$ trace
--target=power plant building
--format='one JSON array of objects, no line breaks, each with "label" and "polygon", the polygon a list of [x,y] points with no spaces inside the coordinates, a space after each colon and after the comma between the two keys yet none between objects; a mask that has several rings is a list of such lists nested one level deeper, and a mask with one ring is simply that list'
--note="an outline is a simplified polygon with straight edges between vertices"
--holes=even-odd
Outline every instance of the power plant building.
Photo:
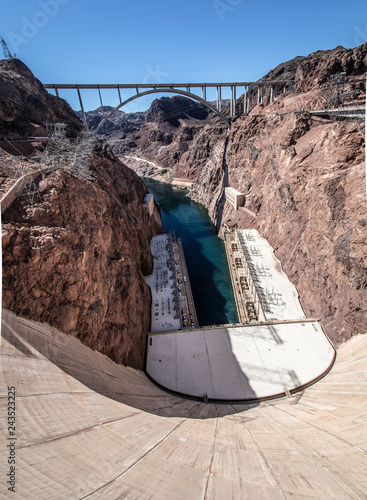
[{"label": "power plant building", "polygon": [[230,187],[226,187],[225,190],[225,195],[226,199],[233,207],[236,211],[240,206],[243,206],[245,202],[245,195],[234,188]]}]

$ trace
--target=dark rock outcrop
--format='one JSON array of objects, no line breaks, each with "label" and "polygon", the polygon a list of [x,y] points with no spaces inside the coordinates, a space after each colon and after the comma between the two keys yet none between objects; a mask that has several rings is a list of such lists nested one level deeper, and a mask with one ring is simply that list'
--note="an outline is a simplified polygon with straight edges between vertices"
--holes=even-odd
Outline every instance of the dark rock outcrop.
[{"label": "dark rock outcrop", "polygon": [[[106,122],[101,128],[98,133],[105,139],[111,142],[112,147],[114,147],[114,143],[124,139],[129,135],[140,130],[146,118],[147,112],[126,113],[118,109]],[[93,131],[98,127],[101,122],[114,108],[108,106],[104,106],[85,113],[87,123],[89,128]],[[82,111],[78,111],[77,114],[80,119],[84,119]]]},{"label": "dark rock outcrop", "polygon": [[0,60],[0,135],[10,140],[22,139],[37,136],[48,136],[46,128],[48,123],[62,122],[67,124],[67,136],[74,137],[80,131],[82,124],[67,102],[48,93],[39,80],[35,78],[27,66],[18,59]]},{"label": "dark rock outcrop", "polygon": [[270,80],[274,81],[281,80],[293,80],[295,90],[299,92],[306,92],[324,85],[328,82],[330,75],[342,72],[346,72],[352,82],[356,83],[358,87],[361,82],[364,89],[365,75],[365,70],[367,62],[367,43],[352,49],[346,49],[340,46],[330,50],[320,50],[310,54],[306,57],[300,56],[279,65],[258,81]]}]

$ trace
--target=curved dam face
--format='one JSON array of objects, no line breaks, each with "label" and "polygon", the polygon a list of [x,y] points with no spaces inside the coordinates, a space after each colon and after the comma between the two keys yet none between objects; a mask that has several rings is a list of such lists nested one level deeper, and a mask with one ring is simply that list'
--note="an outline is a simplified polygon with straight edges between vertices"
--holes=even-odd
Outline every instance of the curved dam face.
[{"label": "curved dam face", "polygon": [[[275,401],[249,404],[208,404],[186,400],[163,392],[151,383],[143,373],[115,364],[105,356],[86,347],[79,341],[47,326],[19,318],[4,310],[2,326],[1,365],[1,393],[3,413],[8,400],[8,387],[15,387],[16,408],[15,435],[10,438],[7,418],[1,418],[0,497],[20,499],[160,499],[224,499],[345,498],[362,499],[367,497],[366,453],[367,449],[367,336],[358,335],[339,349],[336,363],[330,373],[315,385],[292,397],[285,397]],[[9,442],[16,456],[14,492],[8,492]]]}]

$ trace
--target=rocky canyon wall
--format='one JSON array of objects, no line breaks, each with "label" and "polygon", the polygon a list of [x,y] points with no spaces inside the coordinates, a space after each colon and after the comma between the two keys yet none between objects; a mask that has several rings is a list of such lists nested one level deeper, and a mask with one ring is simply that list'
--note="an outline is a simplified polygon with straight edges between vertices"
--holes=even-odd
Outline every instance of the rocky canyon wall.
[{"label": "rocky canyon wall", "polygon": [[[206,206],[219,231],[226,227],[256,228],[273,246],[290,279],[298,288],[303,306],[307,315],[320,319],[332,341],[338,345],[355,334],[367,332],[367,219],[365,181],[365,129],[363,120],[334,120],[312,117],[308,111],[329,108],[330,102],[329,76],[334,73],[345,71],[348,79],[346,89],[354,99],[352,105],[364,104],[365,100],[365,78],[367,62],[367,43],[354,49],[337,48],[329,51],[321,51],[283,63],[269,73],[264,79],[293,79],[293,88],[278,96],[274,103],[254,107],[249,116],[242,115],[234,120],[229,132],[217,120],[210,117],[188,139],[186,127],[182,124],[170,146],[172,156],[177,145],[185,142],[185,149],[177,148],[176,160],[168,164],[167,148],[155,135],[154,148],[146,147],[146,157],[170,170],[170,176],[195,181],[189,196]],[[225,201],[224,190],[225,186],[231,186],[246,194],[245,210],[236,211]],[[144,154],[141,149],[142,137],[155,127],[151,111],[151,120],[139,132],[139,153]],[[157,114],[156,123],[162,120],[162,114]]]},{"label": "rocky canyon wall", "polygon": [[[270,242],[290,279],[297,286],[306,314],[321,320],[327,333],[337,346],[355,333],[367,332],[367,220],[364,159],[365,151],[363,123],[354,121],[322,122],[305,114],[290,113],[284,116],[252,116],[238,119],[227,136],[223,135],[219,141],[214,139],[210,127],[197,138],[195,151],[203,151],[208,144],[211,152],[204,163],[191,192],[192,198],[206,205],[214,222],[220,231],[225,227],[256,228]],[[235,211],[225,199],[224,190],[225,186],[231,186],[246,194],[245,208],[253,212],[254,216],[241,209]]]},{"label": "rocky canyon wall", "polygon": [[93,160],[94,181],[88,181],[77,178],[60,169],[38,179],[40,198],[32,205],[19,197],[3,215],[3,305],[16,313],[31,319],[46,322],[69,334],[77,337],[90,347],[104,353],[117,362],[142,369],[145,346],[145,336],[150,324],[150,293],[143,276],[152,272],[152,260],[149,243],[154,233],[161,231],[158,214],[149,221],[142,204],[146,191],[145,185],[134,173],[117,160],[109,156],[94,155]]},{"label": "rocky canyon wall", "polygon": [[[150,292],[143,276],[152,272],[152,258],[149,245],[152,235],[163,231],[157,206],[151,217],[144,211],[143,200],[148,190],[137,175],[118,160],[103,143],[99,143],[91,157],[91,179],[86,180],[65,171],[61,160],[59,169],[35,179],[40,193],[33,204],[21,196],[2,214],[3,268],[3,306],[27,318],[48,323],[66,333],[77,337],[88,346],[105,354],[117,362],[142,369],[145,349],[145,334],[149,330],[150,316]],[[24,105],[12,110],[0,101],[0,132],[9,141],[25,139],[40,127],[42,135],[47,133],[46,124],[55,121],[67,122],[69,136],[73,137],[81,127],[80,122],[63,100],[47,97],[46,92],[25,66],[18,61],[3,61],[0,67],[0,88],[19,97]],[[32,116],[32,102],[42,102],[36,114]],[[6,165],[1,164],[1,177],[6,180],[7,173]],[[19,158],[17,162],[26,166],[33,161]]]}]

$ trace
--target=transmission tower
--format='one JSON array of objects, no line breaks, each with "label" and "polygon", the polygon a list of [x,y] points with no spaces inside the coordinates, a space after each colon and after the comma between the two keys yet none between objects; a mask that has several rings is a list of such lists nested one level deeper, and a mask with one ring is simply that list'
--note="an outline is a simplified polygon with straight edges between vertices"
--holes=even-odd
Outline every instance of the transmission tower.
[{"label": "transmission tower", "polygon": [[2,44],[3,54],[5,59],[13,59],[14,57],[11,53],[6,42],[5,42],[4,38],[0,36],[1,46]]},{"label": "transmission tower", "polygon": [[9,168],[6,159],[5,155],[2,148],[0,146],[0,170],[7,175],[8,175],[9,171]]},{"label": "transmission tower", "polygon": [[90,131],[86,125],[80,133],[77,139],[75,150],[75,161],[70,170],[72,174],[85,179],[90,180],[92,179],[91,170],[91,156],[93,152],[98,139],[95,134]]},{"label": "transmission tower", "polygon": [[42,153],[41,158],[42,166],[45,167],[49,166],[50,171],[60,167],[60,160],[66,160],[66,154],[70,149],[70,145],[66,137],[66,123],[55,123],[53,124],[48,124],[47,127],[51,132],[51,135],[46,147]]},{"label": "transmission tower", "polygon": [[338,108],[344,105],[345,94],[345,87],[347,83],[346,75],[345,71],[337,74],[333,74],[330,76],[329,85],[322,89],[324,97],[328,104],[332,108]]},{"label": "transmission tower", "polygon": [[35,200],[35,198],[39,198],[40,196],[39,188],[32,178],[31,180],[28,181],[22,184],[21,189],[22,193],[23,194],[19,195],[26,199],[26,201],[32,205],[34,204]]}]

